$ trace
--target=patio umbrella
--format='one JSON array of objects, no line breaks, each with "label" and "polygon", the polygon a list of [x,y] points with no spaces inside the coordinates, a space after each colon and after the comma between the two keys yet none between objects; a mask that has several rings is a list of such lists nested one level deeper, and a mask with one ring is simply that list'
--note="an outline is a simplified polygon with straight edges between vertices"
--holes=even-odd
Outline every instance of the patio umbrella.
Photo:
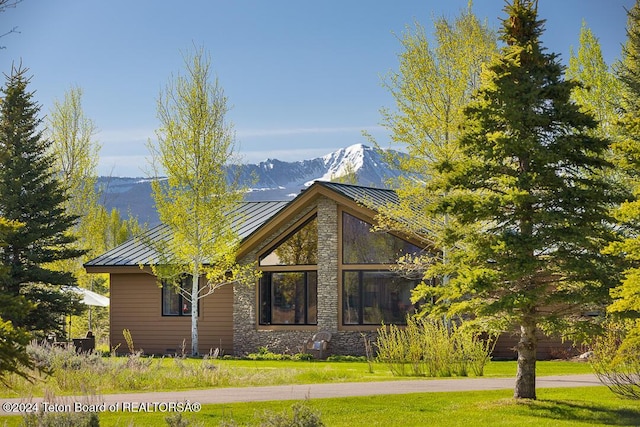
[{"label": "patio umbrella", "polygon": [[[109,298],[87,289],[74,286],[65,286],[63,291],[70,292],[74,292],[82,296],[81,302],[88,306],[89,306],[89,310],[88,327],[90,331],[92,328],[92,315],[91,306],[104,307],[109,307]],[[71,334],[71,316],[69,316],[69,334]]]},{"label": "patio umbrella", "polygon": [[80,294],[82,298],[81,302],[86,305],[93,306],[105,307],[109,306],[109,298],[87,289],[82,288],[75,286],[65,287],[65,291],[71,291]]}]

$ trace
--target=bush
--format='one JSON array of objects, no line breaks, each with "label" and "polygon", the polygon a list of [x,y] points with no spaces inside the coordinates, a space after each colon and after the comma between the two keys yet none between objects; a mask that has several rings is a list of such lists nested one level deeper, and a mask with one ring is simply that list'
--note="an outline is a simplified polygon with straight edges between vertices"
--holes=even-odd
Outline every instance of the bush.
[{"label": "bush", "polygon": [[393,374],[399,376],[450,376],[455,375],[464,376],[468,375],[470,369],[477,376],[483,375],[485,365],[490,359],[490,354],[493,348],[493,339],[482,340],[479,335],[467,328],[458,327],[454,324],[448,324],[444,321],[437,321],[429,319],[408,318],[406,327],[402,328],[395,325],[379,328],[378,333],[378,339],[376,343],[378,350],[378,360],[382,363],[386,363]]},{"label": "bush", "polygon": [[329,362],[367,362],[367,357],[365,356],[342,355],[341,355],[330,355],[332,356],[328,356],[326,360]]},{"label": "bush", "polygon": [[191,419],[183,417],[182,414],[179,413],[174,415],[166,417],[165,420],[169,427],[179,427],[204,426],[204,423],[200,422],[193,424]]},{"label": "bush", "polygon": [[297,353],[292,355],[288,354],[275,353],[271,351],[266,347],[260,347],[257,353],[251,353],[246,356],[246,359],[253,360],[284,360],[307,361],[313,359],[313,355],[306,353]]},{"label": "bush", "polygon": [[266,412],[262,416],[259,426],[264,427],[320,427],[325,426],[321,419],[321,414],[318,412],[313,410],[304,402],[298,402],[291,406],[291,413],[286,410],[280,413]]},{"label": "bush", "polygon": [[292,356],[272,352],[266,347],[260,347],[257,353],[251,353],[246,356],[247,359],[254,360],[290,360]]},{"label": "bush", "polygon": [[23,417],[21,426],[26,427],[99,427],[99,419],[97,413],[67,413],[63,412],[59,413],[50,413],[40,412],[36,414],[28,414]]},{"label": "bush", "polygon": [[590,361],[598,379],[615,394],[622,397],[633,399],[640,399],[640,323],[628,322],[612,322],[607,325],[605,333],[596,339],[593,348],[593,354]]}]

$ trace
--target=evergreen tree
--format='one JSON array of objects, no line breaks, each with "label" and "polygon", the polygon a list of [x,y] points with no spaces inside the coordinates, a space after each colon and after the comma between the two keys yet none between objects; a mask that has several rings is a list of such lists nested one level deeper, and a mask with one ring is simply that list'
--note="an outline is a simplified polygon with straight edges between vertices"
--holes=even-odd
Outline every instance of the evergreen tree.
[{"label": "evergreen tree", "polygon": [[6,234],[6,245],[0,255],[0,263],[8,269],[6,277],[2,280],[2,293],[12,296],[20,296],[32,304],[32,308],[26,312],[13,314],[3,318],[29,330],[43,333],[62,332],[64,314],[76,314],[80,308],[75,295],[61,292],[58,285],[73,285],[76,281],[70,272],[51,270],[47,264],[80,256],[85,252],[72,246],[76,239],[69,232],[78,217],[66,214],[64,205],[68,195],[52,169],[53,160],[48,151],[50,143],[42,135],[38,115],[40,108],[33,100],[33,92],[26,91],[29,80],[25,75],[26,69],[13,67],[2,91],[4,95],[0,105],[0,214],[10,221],[16,221],[23,226]]},{"label": "evergreen tree", "polygon": [[[628,11],[627,40],[623,48],[623,56],[616,68],[616,74],[622,86],[620,101],[618,107],[622,118],[616,123],[619,136],[614,145],[615,157],[618,167],[627,174],[634,196],[620,206],[616,214],[625,231],[625,241],[609,246],[610,252],[624,255],[630,264],[625,273],[622,283],[611,292],[615,302],[608,308],[612,312],[638,319],[640,318],[640,179],[640,0],[637,0],[633,8]],[[635,340],[640,347],[640,320],[636,320],[635,331],[629,336]]]},{"label": "evergreen tree", "polygon": [[487,69],[480,88],[465,111],[465,129],[460,141],[462,156],[458,161],[442,162],[437,166],[443,177],[430,184],[444,195],[433,206],[434,213],[449,214],[451,219],[441,237],[442,247],[453,248],[447,263],[436,264],[430,272],[450,275],[449,285],[429,290],[439,293],[439,301],[448,308],[449,314],[473,313],[477,321],[516,330],[519,335],[517,376],[514,393],[515,398],[535,398],[537,330],[547,333],[559,332],[572,339],[590,331],[593,319],[584,314],[603,308],[609,299],[609,290],[617,281],[619,274],[613,259],[601,254],[602,248],[616,238],[609,211],[624,196],[604,177],[612,166],[605,158],[611,141],[595,135],[596,121],[571,100],[571,93],[579,84],[563,79],[563,68],[555,54],[546,54],[540,40],[544,25],[537,15],[537,0],[514,0],[504,8],[508,16],[503,22],[501,37],[505,44],[500,54]]},{"label": "evergreen tree", "polygon": [[[11,321],[3,319],[6,317],[15,317],[14,313],[20,313],[29,309],[29,303],[19,296],[9,295],[3,291],[0,294],[0,383],[7,384],[7,376],[12,373],[28,378],[26,370],[33,367],[33,363],[25,349],[31,338],[29,334],[23,329],[15,326]],[[9,232],[15,232],[22,224],[8,221],[0,216],[0,248],[4,248],[6,237]],[[5,266],[0,266],[0,278],[5,278],[8,270]]]}]

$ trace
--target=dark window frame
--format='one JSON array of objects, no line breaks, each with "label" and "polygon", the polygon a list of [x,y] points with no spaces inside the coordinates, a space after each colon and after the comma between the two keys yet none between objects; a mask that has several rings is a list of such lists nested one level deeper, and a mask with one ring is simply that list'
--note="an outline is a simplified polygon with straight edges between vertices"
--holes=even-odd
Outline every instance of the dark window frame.
[{"label": "dark window frame", "polygon": [[[175,286],[166,280],[161,280],[161,313],[162,317],[192,317],[192,303],[187,300],[180,292],[175,292]],[[165,303],[166,293],[171,293],[171,296],[178,299],[178,312],[174,314],[165,312]],[[187,290],[190,294],[191,280],[191,276],[186,276],[181,279],[181,288]],[[199,301],[198,299],[197,303],[198,313],[198,318],[201,315]],[[184,310],[185,304],[189,304],[190,309],[186,311]]]},{"label": "dark window frame", "polygon": [[[382,273],[382,275],[394,275],[393,271],[386,269],[344,269],[342,272],[342,307],[341,312],[342,316],[342,325],[355,327],[360,326],[380,326],[383,324],[406,325],[406,315],[415,313],[420,307],[417,303],[413,309],[409,308],[414,305],[408,300],[403,301],[398,298],[387,308],[392,312],[396,307],[398,310],[398,315],[400,320],[394,321],[385,318],[382,311],[379,322],[365,322],[365,309],[370,306],[367,303],[373,295],[367,295],[365,288],[365,275],[370,274]],[[350,296],[347,292],[347,274],[357,274],[357,279],[356,288],[357,294],[353,300],[357,301],[357,306],[351,306],[347,301],[351,301]],[[357,314],[357,322],[346,322],[350,317],[347,312],[350,308]],[[406,281],[414,283],[412,289],[419,284],[420,280],[405,279]],[[402,304],[408,306],[401,309],[397,304]],[[381,291],[376,291],[376,295],[382,295]],[[397,278],[402,278],[401,276],[396,274]]]},{"label": "dark window frame", "polygon": [[[340,242],[339,261],[340,295],[341,305],[339,309],[341,327],[347,330],[355,328],[370,328],[379,327],[383,324],[395,324],[401,326],[406,325],[406,316],[391,316],[401,320],[395,321],[385,320],[385,316],[396,307],[393,305],[391,291],[384,294],[377,291],[372,294],[365,291],[365,275],[370,274],[381,273],[385,275],[395,275],[398,279],[413,283],[409,290],[414,288],[422,281],[405,278],[392,270],[395,260],[363,258],[354,258],[353,253],[348,253],[350,244],[357,250],[357,237],[347,233],[373,227],[374,221],[365,216],[363,217],[350,209],[339,209]],[[386,239],[397,239],[402,242],[392,242],[394,248],[402,250],[396,255],[399,256],[407,253],[417,253],[425,251],[421,247],[403,237],[390,232],[380,232],[389,235],[369,242],[360,242],[360,246],[366,250],[362,253],[366,256],[372,255],[368,248],[375,247],[375,243],[381,244]],[[365,317],[376,316],[371,309],[368,315],[364,313],[372,296],[380,301],[389,301],[379,314],[379,322],[365,322]],[[411,305],[403,291],[404,297],[395,301],[403,305],[399,313],[411,314],[419,308],[419,304]],[[357,274],[357,295],[349,294],[347,287],[349,286],[347,278],[348,274]],[[346,221],[352,221],[351,226]],[[357,321],[352,320],[357,316]],[[361,223],[353,222],[355,220]]]},{"label": "dark window frame", "polygon": [[[264,271],[259,281],[259,289],[258,296],[259,302],[259,316],[258,323],[262,326],[290,326],[294,327],[301,326],[313,326],[317,325],[317,308],[318,304],[317,287],[318,283],[317,278],[317,270],[308,270],[269,271]],[[274,319],[273,312],[275,307],[275,290],[273,284],[273,274],[302,274],[304,278],[304,304],[302,308],[304,321],[299,323],[274,323]],[[310,320],[310,299],[312,292],[310,288],[311,282],[309,279],[309,274],[315,274],[315,321]]]},{"label": "dark window frame", "polygon": [[[272,245],[266,250],[258,256],[258,266],[261,268],[275,268],[286,269],[298,266],[313,266],[317,265],[317,256],[318,258],[317,249],[317,213],[313,213],[302,221],[294,228],[282,238]],[[295,235],[314,221],[316,221],[316,243],[315,252],[316,263],[304,263],[298,264],[294,263],[290,264],[266,264],[262,262],[269,258],[268,257]]]},{"label": "dark window frame", "polygon": [[[371,229],[373,226],[372,222],[364,219],[352,213],[343,210],[341,213],[341,264],[345,266],[364,265],[373,267],[394,264],[398,257],[409,253],[421,253],[423,249],[405,239],[390,232],[371,233]],[[387,248],[393,245],[389,244],[397,242],[403,243],[404,247],[397,246],[398,252],[386,259],[382,260],[362,259],[350,260],[353,256],[350,251],[357,255],[372,256],[374,252],[369,251],[377,245]],[[366,249],[368,253],[364,254],[357,251],[356,238],[348,233],[351,228],[357,228],[368,229],[363,233],[358,233],[368,239],[362,241],[362,247]],[[346,226],[347,221],[354,221],[351,227]]]}]

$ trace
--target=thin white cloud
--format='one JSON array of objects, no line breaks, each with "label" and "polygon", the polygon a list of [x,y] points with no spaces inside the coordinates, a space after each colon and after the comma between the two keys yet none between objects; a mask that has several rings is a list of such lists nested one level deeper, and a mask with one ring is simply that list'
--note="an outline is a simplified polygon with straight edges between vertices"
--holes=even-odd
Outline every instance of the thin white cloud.
[{"label": "thin white cloud", "polygon": [[[236,129],[236,137],[262,137],[279,136],[302,135],[325,134],[350,133],[355,132],[359,133],[363,131],[374,132],[385,130],[383,126],[375,125],[368,126],[325,127],[303,127],[281,128],[247,129]],[[116,129],[100,130],[96,135],[97,139],[102,143],[115,143],[146,142],[150,139],[155,140],[156,136],[155,129],[145,128],[133,128],[125,129]]]},{"label": "thin white cloud", "polygon": [[100,142],[121,142],[142,141],[146,142],[150,138],[155,140],[155,130],[146,128],[121,128],[117,129],[109,129],[100,131],[95,135]]}]

